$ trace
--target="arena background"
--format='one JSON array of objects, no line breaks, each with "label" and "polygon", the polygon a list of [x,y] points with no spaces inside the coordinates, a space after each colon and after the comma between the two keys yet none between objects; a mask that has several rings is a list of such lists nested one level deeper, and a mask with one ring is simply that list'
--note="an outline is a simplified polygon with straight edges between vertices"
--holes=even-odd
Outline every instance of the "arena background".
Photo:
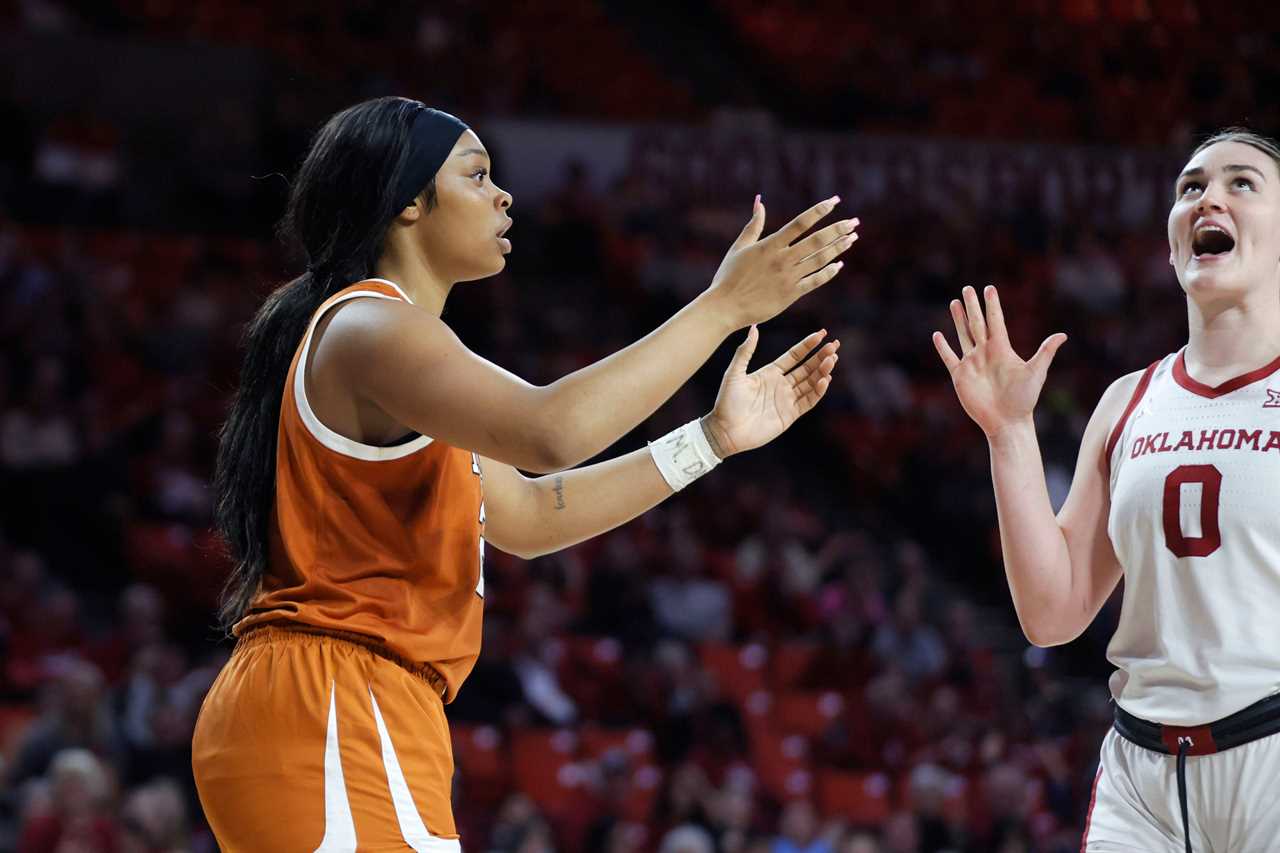
[{"label": "arena background", "polygon": [[[1022,353],[1056,330],[1069,332],[1037,411],[1051,494],[1064,497],[1084,422],[1107,382],[1179,346],[1187,315],[1167,258],[1164,224],[1174,174],[1198,136],[1227,124],[1280,128],[1280,14],[1268,5],[1179,0],[1061,0],[855,4],[835,0],[642,4],[597,0],[426,3],[17,0],[3,0],[0,18],[0,849],[27,851],[212,851],[188,769],[193,716],[230,647],[211,626],[224,565],[210,531],[208,479],[217,429],[237,375],[239,330],[267,290],[299,269],[272,237],[290,175],[316,126],[339,107],[382,93],[412,96],[466,118],[493,152],[496,181],[514,191],[514,255],[502,276],[455,289],[444,316],[470,347],[536,383],[550,380],[639,338],[705,286],[760,191],[774,228],[808,203],[837,192],[863,235],[837,280],[762,329],[761,357],[821,325],[844,341],[836,380],[822,405],[771,446],[733,461],[642,519],[579,547],[527,563],[488,549],[485,648],[476,671],[450,710],[458,769],[454,804],[468,851],[871,853],[1077,850],[1108,707],[1106,650],[1116,601],[1078,641],[1049,651],[1029,647],[1018,629],[1001,569],[984,440],[960,409],[928,338],[962,284],[998,283]],[[673,400],[605,455],[636,447],[710,407],[733,340]]]}]

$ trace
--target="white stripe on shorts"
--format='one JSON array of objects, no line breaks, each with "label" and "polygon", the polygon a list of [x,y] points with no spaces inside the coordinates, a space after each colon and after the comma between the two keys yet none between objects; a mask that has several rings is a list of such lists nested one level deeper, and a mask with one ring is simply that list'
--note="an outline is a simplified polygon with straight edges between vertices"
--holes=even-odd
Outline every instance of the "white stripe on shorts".
[{"label": "white stripe on shorts", "polygon": [[355,853],[357,842],[352,814],[347,794],[340,758],[336,704],[336,683],[332,682],[328,716],[326,743],[324,759],[325,781],[325,831],[321,843],[314,853]]},{"label": "white stripe on shorts", "polygon": [[383,761],[387,775],[391,796],[403,838],[416,853],[460,853],[461,847],[458,839],[445,839],[433,836],[428,831],[414,802],[401,768],[377,701],[370,686],[369,693],[381,744]]}]

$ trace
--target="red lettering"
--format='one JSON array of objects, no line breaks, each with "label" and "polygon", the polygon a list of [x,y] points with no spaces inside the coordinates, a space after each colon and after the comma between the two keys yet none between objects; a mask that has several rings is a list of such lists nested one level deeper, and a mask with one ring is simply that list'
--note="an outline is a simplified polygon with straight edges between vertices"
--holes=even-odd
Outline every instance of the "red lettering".
[{"label": "red lettering", "polygon": [[1158,452],[1168,452],[1173,449],[1168,443],[1168,432],[1166,432],[1161,434],[1161,445]]},{"label": "red lettering", "polygon": [[1196,450],[1212,449],[1219,430],[1208,431],[1202,430],[1200,433],[1200,438]]},{"label": "red lettering", "polygon": [[[1183,465],[1173,470],[1166,478],[1163,496],[1163,524],[1167,548],[1178,558],[1209,556],[1220,547],[1219,505],[1222,476],[1220,471],[1213,465]],[[1181,523],[1181,486],[1190,483],[1199,483],[1202,487],[1200,510],[1201,536],[1190,538],[1183,533]]]},{"label": "red lettering", "polygon": [[1272,450],[1273,448],[1280,449],[1280,432],[1276,431],[1270,431],[1268,442],[1262,449],[1264,452]]},{"label": "red lettering", "polygon": [[1183,431],[1182,436],[1173,450],[1192,449],[1194,445],[1193,434],[1189,431]]},{"label": "red lettering", "polygon": [[1142,455],[1145,444],[1145,437],[1139,435],[1134,441],[1131,452],[1131,458],[1135,459]]},{"label": "red lettering", "polygon": [[1225,429],[1220,432],[1216,443],[1217,449],[1231,449],[1235,442],[1236,430],[1232,429]]},{"label": "red lettering", "polygon": [[1242,449],[1245,444],[1251,444],[1254,451],[1259,450],[1259,445],[1261,434],[1261,430],[1257,430],[1250,432],[1241,429],[1237,431],[1237,440],[1235,445],[1235,449]]}]

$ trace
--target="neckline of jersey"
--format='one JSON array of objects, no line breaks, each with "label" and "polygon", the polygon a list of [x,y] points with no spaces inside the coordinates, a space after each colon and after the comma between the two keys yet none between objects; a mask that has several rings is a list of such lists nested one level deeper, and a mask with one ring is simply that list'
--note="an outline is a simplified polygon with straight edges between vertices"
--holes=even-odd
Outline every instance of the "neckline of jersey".
[{"label": "neckline of jersey", "polygon": [[388,285],[396,291],[404,301],[411,305],[414,304],[412,300],[402,288],[396,283],[384,278],[371,277],[355,284],[361,284],[367,282],[376,282]]},{"label": "neckline of jersey", "polygon": [[1200,396],[1212,399],[1216,398],[1263,379],[1280,370],[1280,356],[1259,368],[1228,380],[1216,386],[1210,386],[1191,377],[1185,366],[1185,348],[1178,353],[1172,369],[1173,379],[1184,389]]}]

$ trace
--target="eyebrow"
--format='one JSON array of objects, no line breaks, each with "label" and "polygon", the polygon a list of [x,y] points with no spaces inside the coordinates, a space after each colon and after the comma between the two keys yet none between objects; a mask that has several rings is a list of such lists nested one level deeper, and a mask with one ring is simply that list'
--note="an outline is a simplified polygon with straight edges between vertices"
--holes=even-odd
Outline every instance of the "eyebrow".
[{"label": "eyebrow", "polygon": [[459,152],[455,156],[461,157],[474,154],[482,156],[488,159],[489,157],[487,151],[481,148],[468,148],[470,149],[465,149]]},{"label": "eyebrow", "polygon": [[[1231,164],[1223,167],[1226,172],[1234,172],[1251,171],[1257,174],[1265,183],[1266,179],[1262,171],[1253,166],[1241,164]],[[1202,176],[1205,172],[1204,168],[1196,167],[1184,171],[1178,176],[1178,182],[1187,177],[1198,176]]]}]

